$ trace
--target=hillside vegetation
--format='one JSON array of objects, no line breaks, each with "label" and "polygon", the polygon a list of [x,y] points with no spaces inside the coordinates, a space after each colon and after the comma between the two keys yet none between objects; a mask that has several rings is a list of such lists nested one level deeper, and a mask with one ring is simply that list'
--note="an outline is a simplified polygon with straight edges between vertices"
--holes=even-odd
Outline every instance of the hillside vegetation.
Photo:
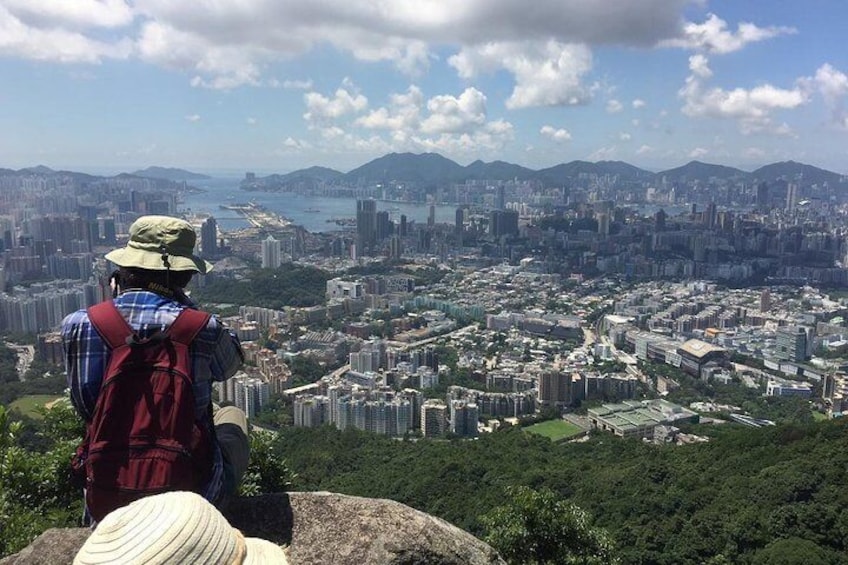
[{"label": "hillside vegetation", "polygon": [[[354,431],[341,432],[333,429],[285,429],[276,443],[295,474],[294,490],[327,490],[362,496],[392,498],[452,522],[480,537],[486,533],[479,518],[499,505],[512,484],[550,490],[594,516],[594,524],[610,533],[622,563],[844,563],[848,534],[848,454],[844,448],[848,423],[836,421],[761,429],[734,427],[714,429],[711,443],[679,447],[649,445],[598,434],[586,443],[561,444],[512,428],[472,441],[398,441]],[[774,556],[804,555],[801,561],[773,561]]]}]

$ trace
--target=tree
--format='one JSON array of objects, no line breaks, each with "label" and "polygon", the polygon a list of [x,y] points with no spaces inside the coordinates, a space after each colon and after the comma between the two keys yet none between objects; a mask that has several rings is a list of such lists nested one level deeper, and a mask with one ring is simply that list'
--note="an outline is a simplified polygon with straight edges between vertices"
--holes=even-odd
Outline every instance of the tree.
[{"label": "tree", "polygon": [[523,486],[507,487],[508,503],[494,509],[480,518],[486,531],[484,539],[499,551],[510,564],[605,564],[617,562],[612,544],[605,531],[592,527],[587,513],[575,505],[560,499],[556,493],[545,488],[538,491]]}]

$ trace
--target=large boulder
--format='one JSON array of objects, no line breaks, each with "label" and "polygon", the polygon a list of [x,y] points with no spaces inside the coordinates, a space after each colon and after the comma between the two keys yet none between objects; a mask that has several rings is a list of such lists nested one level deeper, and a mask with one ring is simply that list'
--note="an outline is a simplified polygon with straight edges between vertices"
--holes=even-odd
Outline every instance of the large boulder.
[{"label": "large boulder", "polygon": [[[394,501],[356,497],[323,492],[277,494],[231,500],[224,513],[231,524],[247,536],[264,538],[288,547],[289,562],[293,565],[323,564],[462,565],[505,564],[491,547],[464,531],[444,521]],[[69,564],[88,536],[89,529],[48,529],[25,549],[0,561],[0,565]]]}]

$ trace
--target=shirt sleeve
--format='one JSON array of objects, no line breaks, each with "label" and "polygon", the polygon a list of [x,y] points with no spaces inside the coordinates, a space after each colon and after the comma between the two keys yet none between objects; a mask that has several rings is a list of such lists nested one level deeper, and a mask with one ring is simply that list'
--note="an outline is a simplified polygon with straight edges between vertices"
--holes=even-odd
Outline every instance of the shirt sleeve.
[{"label": "shirt sleeve", "polygon": [[216,345],[213,352],[211,366],[212,378],[216,381],[223,381],[233,376],[242,366],[244,362],[244,357],[238,337],[233,331],[225,327],[217,318],[212,318],[217,325],[217,336]]},{"label": "shirt sleeve", "polygon": [[95,407],[101,384],[108,351],[89,322],[85,311],[78,311],[67,316],[63,321],[61,331],[63,343],[66,377],[72,404],[76,410],[86,421],[90,421]]}]

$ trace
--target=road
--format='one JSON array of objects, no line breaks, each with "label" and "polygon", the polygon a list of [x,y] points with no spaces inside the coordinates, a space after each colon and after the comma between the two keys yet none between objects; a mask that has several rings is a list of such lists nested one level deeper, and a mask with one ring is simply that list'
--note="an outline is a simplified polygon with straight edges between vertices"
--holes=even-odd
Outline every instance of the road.
[{"label": "road", "polygon": [[33,345],[21,345],[8,342],[3,342],[7,347],[15,351],[17,355],[16,369],[20,380],[25,381],[25,376],[31,365],[35,354],[35,349]]}]

